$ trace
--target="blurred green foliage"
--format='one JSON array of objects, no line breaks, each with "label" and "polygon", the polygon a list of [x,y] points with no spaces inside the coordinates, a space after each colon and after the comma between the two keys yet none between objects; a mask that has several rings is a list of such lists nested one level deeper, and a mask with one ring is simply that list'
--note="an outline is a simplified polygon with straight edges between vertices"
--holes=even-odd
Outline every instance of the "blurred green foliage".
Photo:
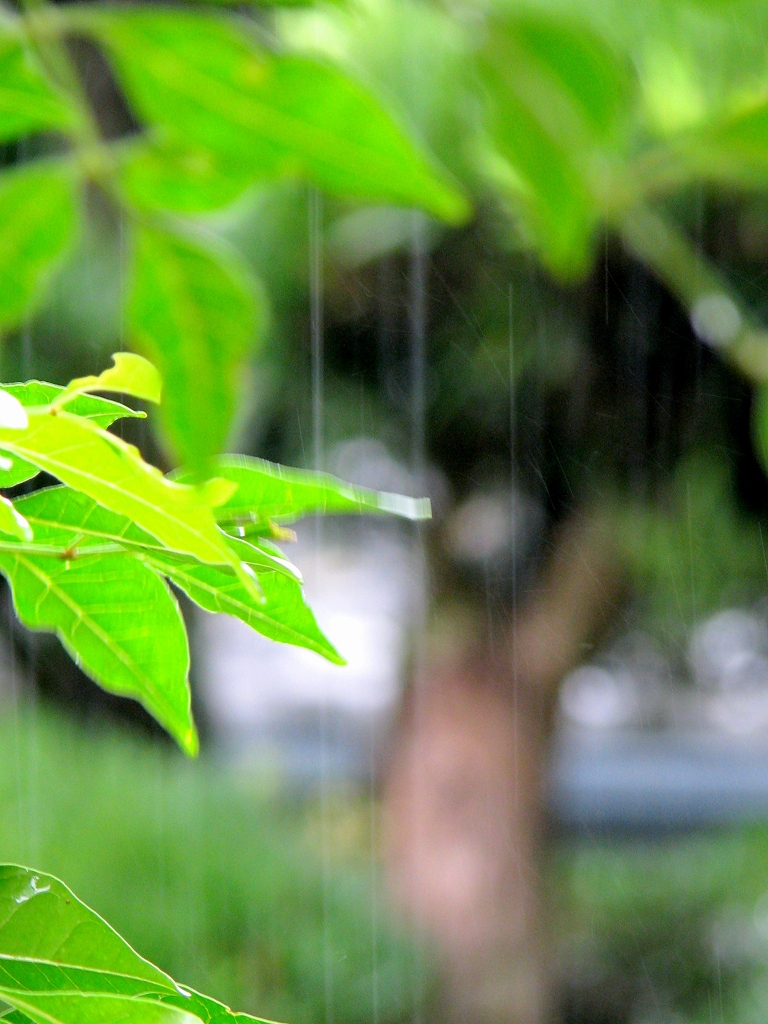
[{"label": "blurred green foliage", "polygon": [[203,760],[193,766],[171,749],[104,726],[87,729],[46,712],[3,704],[0,719],[0,860],[34,865],[65,879],[76,894],[102,915],[143,955],[179,980],[245,1011],[298,1024],[321,1024],[329,1014],[341,1024],[355,1024],[375,1018],[385,1024],[409,1020],[415,996],[427,986],[428,972],[413,948],[390,924],[379,890],[379,872],[375,854],[376,806],[341,791],[329,795],[324,818],[317,798],[291,794],[280,781],[280,770]]},{"label": "blurred green foliage", "polygon": [[583,1020],[682,1022],[708,1024],[712,1019],[735,1024],[758,1024],[768,1011],[768,829],[763,823],[684,836],[667,835],[641,839],[586,839],[559,848],[550,865],[557,892],[559,960],[563,983],[574,1006],[579,1005]]}]

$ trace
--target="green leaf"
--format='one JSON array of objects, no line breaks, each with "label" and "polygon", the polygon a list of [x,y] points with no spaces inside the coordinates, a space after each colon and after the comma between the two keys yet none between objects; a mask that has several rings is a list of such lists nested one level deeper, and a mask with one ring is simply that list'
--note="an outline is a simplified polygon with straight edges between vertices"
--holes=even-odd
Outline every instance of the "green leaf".
[{"label": "green leaf", "polygon": [[[346,663],[319,628],[312,612],[305,602],[301,582],[286,573],[262,569],[261,558],[263,552],[233,538],[232,542],[240,557],[256,569],[265,600],[260,603],[255,602],[232,572],[223,567],[204,565],[161,552],[147,554],[146,558],[201,607],[210,612],[228,614],[240,619],[258,632],[273,640],[307,648],[320,654],[335,664]],[[256,554],[258,562],[251,562],[248,548]]]},{"label": "green leaf", "polygon": [[167,386],[161,416],[173,449],[182,462],[198,470],[223,449],[231,428],[243,363],[256,337],[264,333],[267,303],[234,258],[207,250],[183,238],[141,226],[136,233],[133,280],[128,307],[128,325],[131,341],[158,366]]},{"label": "green leaf", "polygon": [[[11,585],[16,613],[27,628],[55,632],[71,655],[87,674],[108,691],[137,699],[174,736],[188,755],[197,753],[197,738],[191,716],[188,682],[189,657],[185,627],[176,602],[161,578],[139,559],[123,551],[90,554],[85,546],[59,556],[35,553],[34,546],[20,545],[16,552],[9,546],[0,551],[0,569]],[[26,517],[57,499],[66,501],[67,495],[57,488],[57,496],[45,491],[17,500],[15,510]],[[54,527],[38,529],[36,541],[42,548],[62,545],[71,539],[71,533]]]},{"label": "green leaf", "polygon": [[195,488],[182,486],[167,479],[155,468],[144,462],[136,449],[86,420],[63,411],[37,411],[30,408],[28,429],[24,431],[0,430],[0,448],[31,463],[75,489],[88,495],[107,508],[125,516],[173,550],[182,551],[205,562],[231,565],[246,587],[251,588],[258,600],[259,592],[251,571],[242,566],[217,527],[210,508],[204,504]]},{"label": "green leaf", "polygon": [[0,174],[0,327],[9,328],[19,324],[32,303],[38,299],[51,267],[72,240],[76,223],[75,179],[68,168],[51,164],[28,164]]},{"label": "green leaf", "polygon": [[[53,553],[61,554],[70,549],[87,553],[90,546],[98,546],[102,551],[105,545],[117,545],[130,551],[144,553],[162,552],[167,557],[175,557],[185,563],[190,561],[189,557],[161,546],[152,535],[143,530],[128,518],[103,507],[87,495],[64,486],[54,486],[37,491],[32,495],[16,501],[24,501],[24,512],[35,532],[37,544],[49,547]],[[226,537],[226,542],[239,557],[256,571],[278,571],[300,581],[301,577],[296,568],[284,558],[282,552],[263,542],[258,546]]]},{"label": "green leaf", "polygon": [[93,971],[104,971],[140,980],[156,990],[172,992],[177,988],[170,978],[139,955],[101,918],[77,899],[65,885],[51,876],[15,865],[0,865],[0,955],[6,962],[18,957],[51,965],[79,967]]},{"label": "green leaf", "polygon": [[256,1019],[232,1012],[217,1001],[181,987],[139,955],[101,918],[76,898],[64,884],[51,875],[14,865],[0,865],[0,998],[16,1009],[13,1013],[0,1015],[16,1024],[94,1024],[185,1024],[245,1024]]},{"label": "green leaf", "polygon": [[309,648],[340,664],[344,662],[319,629],[311,611],[304,601],[300,573],[280,554],[235,538],[229,538],[228,542],[238,557],[256,572],[264,597],[259,601],[244,587],[231,568],[208,566],[182,555],[160,548],[151,537],[126,518],[101,507],[88,496],[65,487],[50,487],[17,501],[16,507],[34,528],[36,545],[52,550],[74,550],[78,556],[87,554],[90,546],[117,543],[135,552],[187,593],[190,598],[208,611],[229,614],[241,619],[257,631],[273,639]]},{"label": "green leaf", "polygon": [[48,130],[65,130],[71,126],[73,119],[70,109],[50,86],[41,72],[29,48],[23,45],[21,40],[4,29],[0,37],[0,142]]},{"label": "green leaf", "polygon": [[249,165],[242,161],[209,149],[191,146],[168,130],[156,130],[124,150],[119,172],[120,185],[129,202],[138,207],[148,209],[163,209],[185,214],[214,210],[229,205],[253,183],[254,175]]},{"label": "green leaf", "polygon": [[[62,403],[68,413],[88,419],[101,428],[105,429],[118,419],[125,418],[145,418],[146,414],[142,411],[134,410],[123,404],[103,397],[77,393]],[[14,383],[2,384],[2,389],[15,397],[25,407],[40,407],[49,405],[58,400],[64,391],[65,387],[35,380],[22,383]]]},{"label": "green leaf", "polygon": [[[271,524],[292,523],[308,515],[378,513],[391,514],[412,520],[426,520],[431,516],[429,500],[412,498],[350,485],[328,474],[291,469],[259,459],[228,454],[216,460],[214,467],[216,475],[237,483],[238,488],[231,498],[215,509],[216,519],[224,525],[267,534],[272,532]],[[176,478],[183,481],[189,474],[179,473]]]},{"label": "green leaf", "polygon": [[0,532],[14,536],[21,540],[31,541],[33,536],[32,531],[28,522],[16,509],[12,503],[7,499],[0,497]]},{"label": "green leaf", "polygon": [[604,41],[585,26],[542,14],[493,21],[479,62],[486,91],[487,128],[493,147],[480,158],[485,170],[517,216],[525,239],[539,250],[544,262],[562,278],[576,278],[588,269],[593,233],[606,208],[616,201],[616,170],[627,143],[633,94],[627,69]]},{"label": "green leaf", "polygon": [[68,16],[74,26],[97,35],[112,54],[137,115],[153,126],[160,126],[190,146],[211,151],[250,170],[253,179],[302,176],[335,193],[420,207],[449,222],[465,221],[470,211],[465,198],[435,170],[378,102],[360,86],[330,68],[303,58],[271,56],[232,23],[219,16],[188,11],[130,8],[106,10],[81,7]]},{"label": "green leaf", "polygon": [[[104,430],[119,418],[145,418],[145,412],[133,410],[123,404],[99,397],[83,394],[75,396],[66,402],[66,410],[71,413],[88,419]],[[3,384],[2,389],[17,398],[24,407],[44,406],[52,404],[65,389],[60,386],[34,380],[24,383]],[[10,467],[0,466],[0,488],[8,488],[31,479],[38,475],[39,469],[30,463],[18,458],[12,458]],[[0,451],[0,459],[8,457],[8,453]]]},{"label": "green leaf", "polygon": [[708,179],[719,184],[764,187],[768,181],[768,100],[763,96],[741,104],[734,110],[708,120],[696,128],[682,134],[671,143],[671,154],[683,157],[691,177]]},{"label": "green leaf", "polygon": [[93,391],[117,392],[155,403],[161,402],[162,380],[156,368],[151,362],[136,354],[119,352],[112,355],[113,366],[105,370],[98,376],[88,376],[72,380],[55,400],[55,406],[67,406],[71,398],[76,395]]}]

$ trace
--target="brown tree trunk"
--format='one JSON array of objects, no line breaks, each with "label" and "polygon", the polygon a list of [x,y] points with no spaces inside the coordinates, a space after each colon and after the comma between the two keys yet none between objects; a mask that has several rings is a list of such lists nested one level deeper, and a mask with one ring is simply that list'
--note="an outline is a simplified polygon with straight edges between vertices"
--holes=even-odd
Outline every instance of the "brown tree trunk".
[{"label": "brown tree trunk", "polygon": [[539,1024],[552,1018],[553,1002],[544,895],[540,875],[548,752],[557,684],[578,663],[615,613],[622,593],[623,577],[611,538],[600,516],[581,513],[559,531],[540,584],[501,636],[487,638],[480,629],[454,630],[450,642],[439,644],[417,666],[391,752],[384,793],[384,841],[388,874],[394,898],[416,931],[435,952],[445,971],[445,1018],[477,1024]]}]

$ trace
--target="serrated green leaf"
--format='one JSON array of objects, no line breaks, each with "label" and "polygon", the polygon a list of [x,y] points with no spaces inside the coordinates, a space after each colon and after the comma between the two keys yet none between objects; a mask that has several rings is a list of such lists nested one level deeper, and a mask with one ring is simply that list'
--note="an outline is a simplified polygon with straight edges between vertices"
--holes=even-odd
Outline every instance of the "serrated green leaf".
[{"label": "serrated green leaf", "polygon": [[55,400],[56,406],[67,406],[71,398],[76,395],[94,391],[117,392],[158,404],[161,400],[162,388],[162,379],[155,366],[142,356],[132,353],[119,352],[112,355],[113,365],[97,376],[92,375],[72,380]]},{"label": "serrated green leaf", "polygon": [[39,297],[43,285],[52,265],[72,240],[76,223],[75,181],[69,168],[52,164],[28,164],[0,174],[0,327],[9,328],[20,323],[28,309]]},{"label": "serrated green leaf", "polygon": [[[104,430],[119,418],[145,418],[145,412],[133,410],[123,404],[99,397],[84,394],[75,396],[66,403],[65,407],[68,412],[89,419]],[[3,384],[3,389],[16,398],[26,407],[42,406],[49,405],[59,397],[65,388],[60,386],[34,380],[24,383]],[[0,468],[0,488],[8,488],[31,479],[38,475],[39,469],[30,463],[16,457],[11,459],[7,453],[0,451],[0,457],[9,457],[11,464],[10,468]]]},{"label": "serrated green leaf", "polygon": [[[256,603],[232,572],[223,567],[208,566],[189,560],[185,561],[162,552],[146,554],[147,559],[201,607],[210,612],[229,614],[242,620],[256,631],[273,640],[307,648],[320,654],[335,664],[346,664],[344,660],[320,630],[311,609],[305,603],[301,583],[283,572],[265,571],[259,565],[255,565],[265,600],[261,603]],[[242,559],[248,561],[247,544],[237,550]]]},{"label": "serrated green leaf", "polygon": [[158,366],[167,387],[161,412],[164,429],[178,458],[185,464],[200,471],[223,448],[231,428],[242,364],[255,339],[263,333],[266,319],[266,301],[234,258],[207,250],[181,237],[141,226],[136,232],[132,289],[128,305],[128,328],[132,343]]},{"label": "serrated green leaf", "polygon": [[70,109],[50,86],[40,70],[30,49],[23,44],[20,39],[3,31],[0,35],[0,142],[48,130],[67,129],[73,121]]},{"label": "serrated green leaf", "polygon": [[[216,460],[214,467],[216,475],[237,483],[238,489],[230,499],[214,510],[217,520],[223,524],[229,524],[256,532],[272,533],[270,523],[292,523],[306,516],[318,514],[348,514],[375,513],[390,514],[413,520],[426,520],[431,516],[429,500],[412,498],[350,485],[328,474],[292,469],[260,459],[228,454]],[[179,472],[175,477],[183,481],[188,476]]]},{"label": "serrated green leaf", "polygon": [[210,508],[203,504],[195,488],[182,486],[167,479],[156,469],[144,462],[136,449],[84,419],[60,410],[56,416],[50,412],[31,409],[29,415],[30,424],[26,431],[0,430],[0,448],[33,464],[115,512],[124,515],[173,550],[181,550],[206,563],[229,564],[258,600],[259,592],[251,571],[244,568],[229,547],[217,527]]},{"label": "serrated green leaf", "polygon": [[15,1009],[0,1018],[14,1024],[96,1024],[212,1024],[266,1024],[244,1014],[236,1014],[217,1001],[181,987],[147,961],[140,957],[106,922],[80,901],[63,883],[49,874],[14,865],[0,865],[0,998]]},{"label": "serrated green leaf", "polygon": [[[140,560],[129,553],[119,551],[106,554],[73,553],[72,557],[35,554],[33,546],[19,546],[19,550],[0,549],[0,569],[11,585],[15,610],[22,623],[30,629],[55,632],[76,662],[105,690],[138,700],[171,733],[188,755],[197,753],[197,738],[191,716],[188,681],[189,657],[185,627],[177,605],[162,579]],[[23,514],[27,501],[34,507],[34,495],[17,503],[17,509]]]},{"label": "serrated green leaf", "polygon": [[303,58],[271,56],[232,23],[214,15],[177,10],[127,8],[107,10],[82,7],[69,16],[73,24],[98,36],[114,57],[129,97],[141,118],[204,150],[211,150],[249,169],[253,179],[302,176],[335,193],[422,207],[449,222],[461,222],[469,215],[468,202],[423,156],[380,104],[360,86],[332,69]]}]

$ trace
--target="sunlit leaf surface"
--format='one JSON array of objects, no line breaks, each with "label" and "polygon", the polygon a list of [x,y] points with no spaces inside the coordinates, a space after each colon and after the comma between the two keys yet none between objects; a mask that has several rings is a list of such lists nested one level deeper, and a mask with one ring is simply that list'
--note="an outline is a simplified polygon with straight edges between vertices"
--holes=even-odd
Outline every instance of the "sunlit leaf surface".
[{"label": "sunlit leaf surface", "polygon": [[244,1023],[255,1019],[243,1014],[235,1014],[216,1001],[184,989],[135,952],[104,920],[78,900],[66,886],[50,875],[13,865],[0,865],[0,998],[17,1011],[9,1017],[17,1024],[26,1018],[38,1024],[119,1024],[128,1020],[137,1024],[234,1024],[235,1018]]},{"label": "sunlit leaf surface", "polygon": [[[138,699],[177,740],[188,753],[196,753],[197,741],[191,717],[187,677],[189,660],[185,628],[177,605],[163,580],[142,561],[121,550],[103,551],[88,527],[101,510],[64,488],[53,488],[16,501],[16,512],[32,518],[36,541],[41,553],[22,545],[0,551],[0,568],[11,584],[16,612],[28,628],[55,632],[82,668],[106,690]],[[57,548],[64,551],[60,554],[43,553]],[[88,546],[103,553],[88,554]]]},{"label": "sunlit leaf surface", "polygon": [[239,525],[256,532],[270,533],[270,523],[292,523],[308,515],[323,514],[386,513],[417,521],[430,518],[429,499],[416,499],[350,485],[328,474],[291,469],[259,459],[232,455],[218,458],[213,466],[216,475],[238,483],[237,490],[230,499],[214,510],[217,520],[223,524]]}]

